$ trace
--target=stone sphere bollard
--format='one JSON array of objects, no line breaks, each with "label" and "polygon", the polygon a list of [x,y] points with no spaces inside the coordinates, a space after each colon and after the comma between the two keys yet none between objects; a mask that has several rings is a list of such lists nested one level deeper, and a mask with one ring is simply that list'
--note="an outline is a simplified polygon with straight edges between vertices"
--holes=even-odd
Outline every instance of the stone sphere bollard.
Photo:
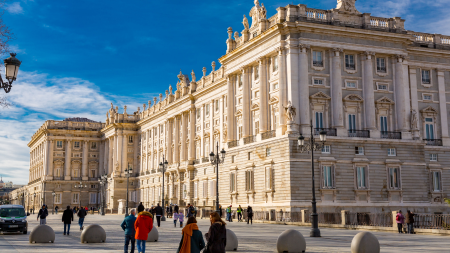
[{"label": "stone sphere bollard", "polygon": [[236,251],[238,247],[238,239],[234,232],[229,229],[226,229],[226,246],[225,250],[228,251]]},{"label": "stone sphere bollard", "polygon": [[55,239],[55,235],[54,231],[50,226],[46,225],[39,225],[33,229],[29,236],[29,243],[54,243]]},{"label": "stone sphere bollard", "polygon": [[305,252],[306,248],[306,242],[303,236],[299,231],[295,230],[289,229],[280,234],[277,240],[277,252],[280,253],[286,252],[291,253],[300,253]]},{"label": "stone sphere bollard", "polygon": [[154,242],[158,241],[159,237],[159,233],[156,227],[153,227],[151,231],[150,231],[148,235],[148,239],[145,241],[150,242]]},{"label": "stone sphere bollard", "polygon": [[92,224],[84,228],[81,234],[80,239],[81,243],[104,243],[106,240],[106,233],[104,229],[99,225],[96,224]]},{"label": "stone sphere bollard", "polygon": [[354,253],[379,253],[380,251],[380,245],[378,240],[376,236],[369,232],[361,232],[354,236],[354,237],[351,244],[351,252]]}]

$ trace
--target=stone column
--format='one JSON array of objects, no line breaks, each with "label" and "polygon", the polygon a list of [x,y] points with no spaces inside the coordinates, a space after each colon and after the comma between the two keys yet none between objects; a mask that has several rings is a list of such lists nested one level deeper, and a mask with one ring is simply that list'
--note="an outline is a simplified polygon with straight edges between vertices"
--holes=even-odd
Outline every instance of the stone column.
[{"label": "stone column", "polygon": [[300,45],[299,58],[299,97],[300,103],[299,108],[297,112],[299,116],[300,120],[300,129],[303,134],[310,133],[310,127],[309,129],[310,121],[310,106],[309,91],[308,62],[307,48],[309,48],[309,45]]},{"label": "stone column", "polygon": [[173,119],[168,119],[167,123],[168,127],[167,132],[168,133],[167,140],[167,145],[166,145],[168,150],[167,151],[167,158],[166,158],[169,164],[172,164],[173,162],[172,146],[173,140],[172,141],[173,133]]},{"label": "stone column", "polygon": [[439,94],[439,112],[441,127],[441,138],[443,142],[443,146],[450,146],[450,141],[448,129],[448,124],[447,109],[446,100],[445,79],[445,70],[437,69],[438,86]]},{"label": "stone column", "polygon": [[129,168],[128,167],[128,161],[127,157],[128,151],[128,139],[129,135],[123,134],[122,137],[122,153],[121,151],[122,159],[122,167],[120,171],[122,175],[123,172],[124,174],[125,169]]},{"label": "stone column", "polygon": [[[291,102],[292,106],[296,109],[297,115],[290,124],[291,124],[290,130],[294,134],[298,132],[298,127],[300,124],[299,109],[300,111],[299,87],[299,75],[298,77],[299,71],[299,49],[298,45],[290,44],[286,46],[288,50],[286,58],[287,66],[287,83],[288,89],[287,100]],[[280,109],[280,113],[284,113],[284,108],[285,104]]]},{"label": "stone column", "polygon": [[67,140],[66,144],[65,157],[65,168],[64,179],[67,180],[71,180],[71,175],[70,171],[71,163],[71,150],[72,140]]},{"label": "stone column", "polygon": [[42,146],[44,151],[42,156],[40,154],[40,158],[41,156],[43,161],[43,169],[42,173],[44,180],[47,175],[48,165],[48,151],[49,147],[48,142],[50,141],[46,140],[45,140]]},{"label": "stone column", "polygon": [[186,141],[188,137],[187,135],[188,131],[187,132],[188,126],[188,116],[189,116],[187,112],[183,112],[182,115],[182,133],[181,144],[182,142],[181,149],[181,153],[182,151],[181,157],[181,161],[185,161],[187,158],[187,148]]},{"label": "stone column", "polygon": [[343,103],[342,92],[341,62],[341,58],[340,54],[342,51],[342,49],[333,49],[332,56],[332,62],[331,85],[331,92],[332,118],[333,122],[332,127],[338,129],[338,136],[346,136],[346,133],[344,129]]},{"label": "stone column", "polygon": [[[209,150],[205,150],[205,157],[209,157],[209,153],[213,150],[214,142],[214,132],[215,128],[214,126],[215,110],[215,105],[214,101],[216,100],[211,100],[211,103],[210,108],[211,106],[210,115],[210,138],[209,143],[210,141]],[[221,99],[219,98],[218,98],[219,100]]]},{"label": "stone column", "polygon": [[235,80],[234,76],[229,75],[227,78],[227,142],[233,141],[237,138],[234,137],[235,132],[234,127],[235,129],[235,120],[234,116],[235,112],[234,113],[235,109],[234,103],[235,99],[235,84],[234,80]]},{"label": "stone column", "polygon": [[103,160],[103,166],[101,168],[102,172],[99,176],[103,175],[108,174],[108,169],[109,163],[108,165],[110,153],[109,150],[109,138],[105,138],[105,139],[102,146],[103,146],[104,153]]},{"label": "stone column", "polygon": [[223,94],[219,99],[219,128],[220,132],[219,137],[219,145],[223,145],[221,144],[227,141],[228,140],[224,140],[224,119],[224,115],[223,117],[225,110],[224,106],[225,104],[225,97]]},{"label": "stone column", "polygon": [[174,118],[175,130],[174,147],[174,155],[175,157],[174,162],[180,162],[179,157],[180,156],[179,151],[179,135],[180,127],[179,129],[180,118],[177,114]]},{"label": "stone column", "polygon": [[[116,162],[119,166],[119,170],[118,168],[119,174],[122,170],[122,155],[123,149],[122,151],[123,145],[123,137],[122,133],[117,133],[116,140],[116,144],[115,157],[116,161],[115,164],[114,162],[114,167],[113,171],[115,172],[116,168]],[[115,176],[117,176],[116,174]]]},{"label": "stone column", "polygon": [[374,95],[373,65],[373,60],[371,56],[375,54],[371,52],[366,52],[362,56],[363,60],[364,58],[363,64],[364,68],[363,75],[363,85],[364,107],[365,129],[371,131],[371,137],[378,138],[380,136],[376,126],[375,104]]},{"label": "stone column", "polygon": [[98,156],[99,164],[97,176],[97,177],[101,177],[99,176],[103,175],[104,165],[105,149],[105,145],[104,147],[103,141],[100,141],[99,143],[98,141],[99,158]]},{"label": "stone column", "polygon": [[395,104],[397,124],[397,131],[402,132],[402,137],[404,131],[405,133],[408,129],[406,121],[406,105],[405,107],[406,99],[405,94],[406,84],[404,81],[403,68],[403,64],[404,56],[398,55],[395,66]]},{"label": "stone column", "polygon": [[114,146],[114,139],[110,139],[115,137],[109,137],[108,140],[108,150],[109,148],[108,155],[108,173],[107,171],[108,176],[110,176],[114,169],[114,160],[113,156],[114,152],[113,150]]},{"label": "stone column", "polygon": [[195,143],[194,138],[195,140],[196,124],[195,126],[196,118],[196,109],[194,105],[192,104],[191,103],[190,118],[190,127],[189,146],[189,160],[194,160],[195,158]]},{"label": "stone column", "polygon": [[88,167],[87,169],[88,163],[88,141],[83,141],[82,144],[83,144],[82,151],[82,180],[88,180]]},{"label": "stone column", "polygon": [[54,140],[49,140],[49,144],[48,160],[47,158],[48,164],[48,176],[52,178],[53,176],[53,156],[54,144]]},{"label": "stone column", "polygon": [[266,66],[267,68],[267,58],[261,57],[259,60],[259,115],[259,125],[260,133],[264,133],[264,132],[268,131],[268,92],[267,71]]},{"label": "stone column", "polygon": [[133,141],[134,150],[133,155],[133,173],[134,173],[138,172],[137,167],[138,169],[138,161],[139,163],[137,156],[139,147],[138,146],[138,135],[133,135],[134,140]]},{"label": "stone column", "polygon": [[243,136],[244,138],[250,135],[250,105],[251,101],[250,94],[251,90],[250,89],[250,82],[252,82],[252,74],[251,76],[252,70],[251,72],[252,67],[245,67],[242,69],[243,81],[243,90],[242,88],[243,98],[242,112],[243,122]]},{"label": "stone column", "polygon": [[145,133],[146,133],[146,139],[145,146],[146,144],[145,154],[143,154],[146,158],[145,167],[144,171],[148,171],[151,169],[149,169],[151,165],[151,154],[152,150],[150,148],[151,133],[151,129],[147,129]]},{"label": "stone column", "polygon": [[279,68],[278,70],[279,82],[278,100],[279,99],[278,105],[280,112],[280,120],[279,129],[281,129],[280,135],[281,134],[283,134],[286,128],[286,116],[284,112],[284,107],[287,103],[287,93],[286,74],[285,53],[284,46],[283,48],[282,46],[277,48]]}]

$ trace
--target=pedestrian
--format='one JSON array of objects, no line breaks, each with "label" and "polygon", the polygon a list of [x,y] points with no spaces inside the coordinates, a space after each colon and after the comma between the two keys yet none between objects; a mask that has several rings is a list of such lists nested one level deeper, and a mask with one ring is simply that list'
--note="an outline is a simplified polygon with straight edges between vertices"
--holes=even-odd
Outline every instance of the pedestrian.
[{"label": "pedestrian", "polygon": [[146,211],[138,212],[138,216],[134,224],[135,232],[136,230],[135,238],[137,241],[137,248],[139,253],[145,253],[145,244],[149,234],[153,227],[153,218],[152,214]]},{"label": "pedestrian", "polygon": [[180,224],[180,228],[184,227],[183,226],[184,219],[184,215],[180,209],[178,216],[178,219]]},{"label": "pedestrian", "polygon": [[46,224],[46,218],[48,215],[48,211],[45,205],[43,205],[41,209],[39,211],[37,218],[38,221],[40,217],[40,225],[42,225]]},{"label": "pedestrian", "polygon": [[200,253],[203,248],[205,247],[205,243],[201,232],[198,228],[197,221],[194,217],[190,217],[187,222],[185,227],[182,230],[182,237],[179,246],[177,250],[177,253]]},{"label": "pedestrian", "polygon": [[178,219],[178,213],[174,213],[173,215],[174,227],[176,227]]},{"label": "pedestrian", "polygon": [[84,227],[83,226],[84,220],[87,213],[85,209],[85,208],[81,207],[83,208],[80,208],[77,214],[77,215],[79,218],[78,223],[80,227],[80,231],[82,231]]},{"label": "pedestrian", "polygon": [[227,216],[226,220],[230,222],[232,222],[232,205],[230,205],[226,210]]},{"label": "pedestrian", "polygon": [[188,217],[193,217],[195,214],[195,209],[193,205],[189,204],[188,203],[187,217],[190,218]]},{"label": "pedestrian", "polygon": [[156,207],[154,209],[157,221],[157,226],[160,227],[161,217],[163,214],[163,210],[159,203],[158,203]]},{"label": "pedestrian", "polygon": [[219,214],[221,218],[223,214],[223,213],[221,204],[220,206],[219,204]]},{"label": "pedestrian", "polygon": [[135,213],[136,213],[135,209],[131,209],[130,214],[130,215],[126,217],[123,221],[121,225],[122,228],[125,232],[125,239],[124,252],[127,253],[128,251],[128,246],[131,241],[131,253],[134,253],[135,245],[135,229],[134,224],[136,220]]},{"label": "pedestrian", "polygon": [[252,220],[253,216],[253,211],[251,206],[248,206],[247,211],[247,223],[248,225],[250,220],[251,222],[252,225],[253,218]]},{"label": "pedestrian", "polygon": [[142,203],[143,202],[140,202],[137,208],[138,212],[139,213],[143,211],[144,211],[145,208],[144,207]]},{"label": "pedestrian", "polygon": [[70,229],[71,221],[73,221],[73,212],[70,208],[70,206],[67,206],[67,208],[63,213],[62,217],[62,221],[64,224],[64,235],[66,235],[66,226],[67,228],[67,235],[69,235]]},{"label": "pedestrian", "polygon": [[166,218],[169,218],[169,205],[166,205]]},{"label": "pedestrian", "polygon": [[55,210],[56,214],[58,214],[58,211],[59,207],[57,206],[56,205]]},{"label": "pedestrian", "polygon": [[405,221],[407,225],[407,233],[410,234],[414,234],[413,223],[414,225],[414,213],[413,213],[409,210],[407,210],[407,214],[405,216]]},{"label": "pedestrian", "polygon": [[176,213],[180,212],[179,211],[179,207],[176,203],[174,209],[175,214]]},{"label": "pedestrian", "polygon": [[169,217],[173,217],[173,208],[171,204],[169,207],[169,215],[170,213]]},{"label": "pedestrian", "polygon": [[242,222],[243,209],[242,208],[240,204],[239,207],[237,209],[238,222]]},{"label": "pedestrian", "polygon": [[399,234],[400,233],[403,233],[402,229],[403,227],[404,219],[405,219],[403,215],[402,216],[402,212],[403,211],[399,210],[396,216],[396,220]]},{"label": "pedestrian", "polygon": [[207,242],[206,250],[203,252],[208,253],[225,253],[226,239],[226,224],[221,218],[217,212],[214,212],[210,214],[210,219],[211,225],[209,229],[208,233],[204,234]]}]

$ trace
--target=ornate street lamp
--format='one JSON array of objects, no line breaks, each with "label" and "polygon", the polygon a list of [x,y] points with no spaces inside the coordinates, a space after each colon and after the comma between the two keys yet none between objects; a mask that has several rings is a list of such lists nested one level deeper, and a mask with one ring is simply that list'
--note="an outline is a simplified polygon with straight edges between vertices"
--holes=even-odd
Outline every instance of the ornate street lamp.
[{"label": "ornate street lamp", "polygon": [[8,81],[3,81],[3,80],[0,74],[0,89],[3,88],[7,94],[8,93],[9,93],[11,89],[13,81],[15,81],[17,77],[18,71],[21,64],[21,61],[14,57],[17,55],[14,53],[10,53],[10,57],[4,60],[5,70],[5,76],[7,80]]},{"label": "ornate street lamp", "polygon": [[53,191],[52,194],[53,198],[52,209],[52,214],[53,216],[54,212],[55,207],[54,206],[56,193]]},{"label": "ornate street lamp", "polygon": [[82,207],[81,202],[81,191],[83,188],[87,188],[87,187],[86,183],[84,186],[81,181],[79,184],[80,185],[75,184],[75,188],[79,188],[80,189],[79,202],[80,208]]},{"label": "ornate street lamp", "polygon": [[127,217],[129,215],[128,212],[129,194],[129,178],[132,173],[133,170],[132,169],[130,165],[131,164],[128,164],[128,168],[126,170],[125,168],[125,173],[127,180],[127,189],[126,204],[126,208],[125,217]]},{"label": "ornate street lamp", "polygon": [[218,188],[219,182],[218,184],[219,176],[219,164],[224,163],[226,152],[223,148],[221,151],[219,156],[219,146],[217,141],[216,150],[216,154],[213,152],[210,153],[210,161],[213,166],[216,166],[216,212],[220,214],[219,205],[219,192]]},{"label": "ornate street lamp", "polygon": [[107,180],[108,182],[107,174],[103,175],[98,179],[98,180],[100,184],[101,203],[100,213],[101,215],[105,215],[104,208],[105,205],[104,204],[105,199],[104,196],[104,191],[106,186]]},{"label": "ornate street lamp", "polygon": [[305,144],[305,139],[302,134],[298,139],[298,144],[300,148],[300,153],[307,152],[311,151],[311,158],[312,180],[312,196],[313,194],[312,201],[312,215],[311,213],[312,221],[312,227],[310,233],[310,237],[320,237],[320,231],[318,227],[318,216],[316,207],[315,188],[314,165],[314,151],[318,151],[322,149],[326,140],[327,132],[322,130],[320,133],[320,139],[321,143],[316,143],[313,134],[312,119],[310,125],[311,136],[309,140]]},{"label": "ornate street lamp", "polygon": [[163,154],[163,163],[162,161],[159,165],[159,168],[162,173],[163,177],[162,188],[162,214],[161,221],[165,221],[166,220],[164,212],[165,210],[165,202],[164,187],[165,171],[168,165],[168,161],[165,158]]}]

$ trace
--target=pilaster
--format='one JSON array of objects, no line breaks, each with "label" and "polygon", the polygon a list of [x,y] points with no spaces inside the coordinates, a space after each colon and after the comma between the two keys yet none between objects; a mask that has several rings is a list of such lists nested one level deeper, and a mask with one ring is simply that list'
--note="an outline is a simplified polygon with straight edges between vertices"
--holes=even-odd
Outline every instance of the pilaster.
[{"label": "pilaster", "polygon": [[71,180],[70,165],[71,167],[71,148],[72,142],[71,140],[67,140],[66,144],[65,157],[65,168],[64,179],[67,180]]},{"label": "pilaster", "polygon": [[441,127],[441,137],[443,144],[443,146],[450,146],[450,141],[448,129],[448,124],[447,109],[446,100],[445,79],[445,70],[442,70],[438,69],[437,72],[438,85],[439,95],[439,112]]},{"label": "pilaster", "polygon": [[279,78],[278,103],[278,107],[280,111],[280,120],[279,124],[278,129],[271,129],[281,133],[277,133],[277,136],[281,136],[284,132],[286,129],[286,116],[284,112],[284,107],[287,103],[287,92],[286,73],[285,54],[285,50],[283,46],[276,48],[279,66],[278,73]]},{"label": "pilaster", "polygon": [[250,90],[252,79],[252,70],[251,72],[252,67],[244,67],[243,69],[242,67],[243,83],[243,90],[242,88],[243,98],[242,112],[243,122],[243,138],[250,136],[250,107],[251,101],[250,94],[251,90]]},{"label": "pilaster", "polygon": [[308,76],[308,59],[307,50],[309,47],[309,45],[300,45],[299,50],[299,97],[300,103],[298,111],[300,122],[300,129],[302,133],[309,133],[310,129],[309,130],[310,120],[310,106]]},{"label": "pilaster", "polygon": [[372,138],[379,138],[380,135],[377,129],[376,124],[375,105],[374,94],[373,67],[373,58],[374,52],[365,52],[362,56],[363,60],[364,58],[363,64],[364,68],[363,75],[363,87],[364,101],[363,106],[364,104],[364,109],[365,129],[370,130]]},{"label": "pilaster", "polygon": [[235,112],[235,107],[234,103],[235,99],[235,86],[234,84],[235,76],[228,76],[227,79],[227,140],[228,142],[236,140],[234,136],[235,132],[235,120],[234,116]]},{"label": "pilaster", "polygon": [[88,158],[87,153],[88,155],[88,141],[83,141],[82,154],[82,180],[88,180],[88,174],[87,170]]},{"label": "pilaster", "polygon": [[[286,71],[287,75],[287,80],[288,90],[287,99],[296,110],[298,112],[300,108],[299,89],[299,46],[294,44],[287,44],[287,55],[286,57],[287,67]],[[291,127],[293,132],[297,132],[300,124],[300,117],[294,117],[293,122]],[[288,105],[283,103],[281,108],[280,106],[280,113],[284,113],[284,107]],[[289,43],[293,43],[292,41]]]},{"label": "pilaster", "polygon": [[331,80],[331,92],[332,100],[331,98],[332,112],[332,127],[338,129],[338,136],[346,136],[344,128],[343,104],[342,95],[342,91],[341,58],[340,54],[344,50],[336,48],[331,51],[332,57]]},{"label": "pilaster", "polygon": [[267,58],[263,57],[259,59],[259,111],[259,123],[260,133],[264,133],[264,132],[268,131],[268,100],[269,102],[268,95],[267,72]]}]

